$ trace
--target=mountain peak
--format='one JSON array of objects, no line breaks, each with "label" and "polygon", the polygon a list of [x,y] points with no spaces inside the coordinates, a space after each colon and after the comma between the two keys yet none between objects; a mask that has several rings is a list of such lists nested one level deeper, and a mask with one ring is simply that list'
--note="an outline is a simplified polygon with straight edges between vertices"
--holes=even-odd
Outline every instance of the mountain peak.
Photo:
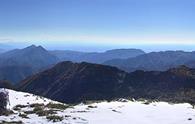
[{"label": "mountain peak", "polygon": [[33,44],[31,45],[25,48],[43,48],[41,45],[37,46]]},{"label": "mountain peak", "polygon": [[37,48],[37,46],[33,44],[29,46],[24,48],[25,49],[33,49]]},{"label": "mountain peak", "polygon": [[28,47],[30,48],[35,48],[37,46],[33,44]]},{"label": "mountain peak", "polygon": [[29,51],[33,50],[37,50],[46,51],[46,49],[41,46],[32,45],[30,46],[29,46],[23,49],[24,50],[31,50]]}]

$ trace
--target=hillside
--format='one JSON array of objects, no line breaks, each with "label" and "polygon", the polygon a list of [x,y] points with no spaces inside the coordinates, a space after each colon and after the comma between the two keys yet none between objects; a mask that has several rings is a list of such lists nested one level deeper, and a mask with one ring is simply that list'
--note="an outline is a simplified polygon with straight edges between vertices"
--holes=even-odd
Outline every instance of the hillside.
[{"label": "hillside", "polygon": [[10,90],[9,89],[10,99],[10,104],[9,108],[15,113],[8,114],[7,116],[0,115],[0,123],[23,124],[21,123],[28,124],[43,124],[47,123],[50,124],[54,123],[59,124],[65,123],[72,124],[76,124],[80,123],[85,124],[107,124],[111,122],[114,124],[118,124],[120,123],[125,124],[129,124],[129,122],[139,124],[152,124],[150,123],[167,124],[179,123],[186,124],[195,124],[195,109],[192,109],[191,105],[186,103],[182,104],[170,104],[163,102],[153,102],[149,103],[146,101],[135,101],[123,100],[108,102],[104,101],[96,103],[82,104],[77,105],[73,106],[73,105],[64,104],[57,102],[41,97],[32,94]]},{"label": "hillside", "polygon": [[136,71],[131,73],[127,73],[116,68],[112,67],[95,64],[85,63],[81,63],[63,62],[58,64],[52,68],[43,72],[30,77],[20,83],[19,90],[20,90],[36,94],[47,97],[54,100],[67,103],[77,103],[82,101],[91,100],[111,100],[119,98],[135,98],[137,99],[142,98],[159,100],[177,102],[186,102],[195,103],[195,69],[191,69],[187,67],[183,66],[176,68],[171,69],[163,72],[155,71]]},{"label": "hillside", "polygon": [[37,94],[42,95],[49,98],[63,102],[78,102],[82,101],[86,99],[106,99],[114,97],[118,90],[117,87],[120,87],[120,83],[122,83],[127,73],[126,73],[115,68],[110,67],[96,64],[91,64],[83,62],[81,63],[73,63],[68,61],[66,62],[62,62],[58,64],[54,67],[41,73],[37,74],[26,79],[22,82],[20,87],[18,88],[21,90]]},{"label": "hillside", "polygon": [[4,80],[0,80],[0,88],[5,88],[12,89],[13,88],[12,84],[8,81]]}]

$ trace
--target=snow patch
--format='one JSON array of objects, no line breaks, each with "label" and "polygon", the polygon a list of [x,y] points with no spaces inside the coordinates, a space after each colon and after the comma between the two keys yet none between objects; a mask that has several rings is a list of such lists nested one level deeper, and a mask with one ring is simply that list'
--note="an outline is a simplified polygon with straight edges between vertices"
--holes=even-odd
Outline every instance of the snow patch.
[{"label": "snow patch", "polygon": [[[59,110],[55,115],[63,117],[63,120],[59,122],[56,122],[56,124],[79,124],[77,123],[84,124],[106,124],[110,123],[115,124],[131,124],[129,123],[136,124],[195,124],[195,109],[193,109],[191,105],[187,103],[183,104],[171,104],[164,102],[154,102],[147,105],[142,102],[132,101],[121,102],[119,101],[114,101],[112,102],[103,102],[90,104],[88,105],[84,104],[80,104],[73,107],[68,108],[65,110]],[[10,109],[19,104],[22,105],[26,105],[36,103],[42,103],[46,105],[51,102],[54,103],[60,103],[51,100],[34,95],[27,93],[20,92],[11,90],[9,90],[10,100],[11,105]],[[15,110],[15,114],[8,116],[0,116],[0,121],[21,121],[25,123],[32,124],[43,124],[47,123],[50,124],[55,122],[50,121],[44,116],[40,117],[36,114],[32,114],[28,115],[29,119],[20,118],[19,113],[23,112],[16,112]],[[25,110],[32,110],[32,108],[25,108]]]}]

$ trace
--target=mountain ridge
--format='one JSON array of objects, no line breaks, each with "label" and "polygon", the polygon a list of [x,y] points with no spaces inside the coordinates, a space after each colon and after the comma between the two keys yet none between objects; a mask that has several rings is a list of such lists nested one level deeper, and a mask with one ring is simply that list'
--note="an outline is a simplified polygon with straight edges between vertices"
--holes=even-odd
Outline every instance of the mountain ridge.
[{"label": "mountain ridge", "polygon": [[[181,101],[195,102],[193,99],[195,96],[195,78],[191,74],[195,74],[195,69],[191,69],[185,66],[186,69],[182,66],[179,68],[174,69],[165,71],[144,71],[138,70],[134,72],[130,73],[120,70],[114,67],[107,66],[96,64],[92,64],[84,62],[80,63],[65,62],[61,62],[52,68],[30,77],[23,81],[22,80],[19,90],[32,93],[53,99],[61,102],[72,103],[84,101],[89,100],[111,100],[117,98],[130,98],[128,97],[139,99],[139,98],[154,99],[166,101],[183,102]],[[184,73],[187,70],[191,72]]]},{"label": "mountain ridge", "polygon": [[113,50],[108,50],[104,52],[87,52],[71,51],[59,51],[61,50],[55,51],[50,51],[51,53],[59,58],[63,61],[68,61],[79,62],[83,62],[83,61],[91,63],[95,63],[99,64],[111,59],[118,58],[129,58],[137,56],[143,54],[145,54],[145,52],[139,49],[111,49]]},{"label": "mountain ridge", "polygon": [[[141,55],[133,58],[125,59],[120,59],[110,60],[102,64],[108,65],[115,66],[126,71],[131,72],[137,70],[156,71],[164,71],[170,68],[173,68],[182,65],[191,65],[187,63],[194,60],[195,62],[195,52],[174,51],[162,51],[160,52],[153,52]],[[191,67],[193,66],[189,66]]]}]

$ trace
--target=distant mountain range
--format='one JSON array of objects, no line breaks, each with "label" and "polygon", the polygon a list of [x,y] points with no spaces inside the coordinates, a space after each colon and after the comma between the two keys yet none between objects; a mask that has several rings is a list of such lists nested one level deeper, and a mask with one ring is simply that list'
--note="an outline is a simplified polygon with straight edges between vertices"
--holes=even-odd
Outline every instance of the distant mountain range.
[{"label": "distant mountain range", "polygon": [[73,51],[50,51],[50,53],[56,56],[62,61],[85,62],[101,64],[113,66],[117,67],[128,72],[132,72],[137,70],[154,71],[164,71],[170,68],[176,67],[181,65],[185,65],[191,67],[195,67],[195,52],[174,51],[168,51],[145,53],[144,51],[137,49],[114,49],[116,50],[111,50],[101,53],[88,53]]},{"label": "distant mountain range", "polygon": [[155,71],[164,71],[170,68],[176,67],[182,65],[186,65],[190,67],[195,67],[195,52],[174,51],[166,51],[164,52],[153,52],[141,55],[133,58],[123,59],[115,59],[106,61],[104,64],[107,65],[115,66],[126,71],[131,72],[136,70]]},{"label": "distant mountain range", "polygon": [[0,80],[6,79],[7,80],[11,81],[12,83],[16,83],[22,80],[31,75],[41,71],[45,69],[47,69],[52,66],[59,62],[64,60],[80,62],[85,61],[93,63],[101,63],[108,60],[116,58],[128,58],[133,57],[144,54],[145,53],[141,50],[135,49],[119,49],[107,51],[103,53],[88,53],[72,51],[48,51],[41,46],[38,46],[32,45],[23,49],[16,49],[0,54]]},{"label": "distant mountain range", "polygon": [[92,53],[88,53],[75,51],[50,51],[50,53],[56,56],[62,61],[66,61],[81,62],[98,63],[100,64],[106,61],[114,59],[125,59],[134,57],[145,54],[145,52],[139,49],[112,49],[114,50],[109,50],[105,52],[99,53],[96,52]]},{"label": "distant mountain range", "polygon": [[163,72],[157,71],[137,71],[130,73],[125,72],[113,67],[106,66],[97,64],[93,64],[82,62],[83,63],[62,62],[50,69],[37,74],[26,79],[20,83],[19,90],[25,91],[50,98],[59,101],[67,103],[75,103],[88,100],[111,100],[119,98],[143,98],[160,100],[178,102],[195,102],[195,69],[191,69],[185,66],[181,66],[177,68],[173,68]]},{"label": "distant mountain range", "polygon": [[185,65],[190,67],[195,68],[195,52],[173,51],[157,52],[145,53],[144,51],[137,49],[119,49],[109,50],[105,52],[99,53],[89,53],[74,51],[62,51],[58,50],[54,51],[49,51],[40,46],[30,45],[32,46],[27,47],[23,49],[16,49],[6,52],[0,54],[0,80],[8,80],[15,84],[19,82],[27,77],[44,70],[49,68],[62,61],[85,62],[97,64],[101,64],[113,66],[128,72],[132,72],[137,70],[154,71],[164,71],[170,68],[176,67],[181,65]]}]

